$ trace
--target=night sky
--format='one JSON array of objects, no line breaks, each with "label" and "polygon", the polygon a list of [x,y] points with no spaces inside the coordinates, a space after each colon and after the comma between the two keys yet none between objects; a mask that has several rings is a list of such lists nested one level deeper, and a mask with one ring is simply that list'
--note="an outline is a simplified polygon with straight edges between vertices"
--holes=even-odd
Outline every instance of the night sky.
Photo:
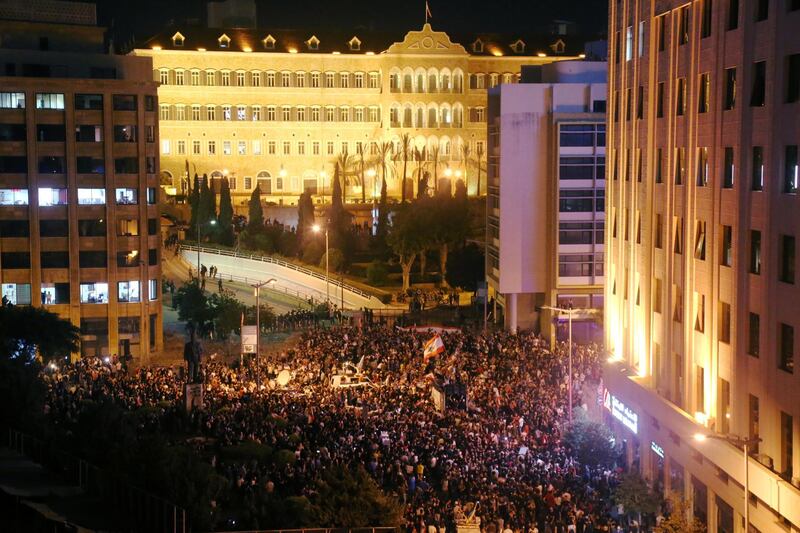
[{"label": "night sky", "polygon": [[[433,16],[431,22],[434,28],[454,32],[534,33],[553,19],[564,19],[576,22],[582,34],[591,35],[604,34],[607,22],[607,0],[428,0]],[[339,28],[368,29],[403,32],[420,27],[424,21],[424,0],[281,0],[257,0],[260,28],[312,28],[332,24]],[[200,0],[96,0],[99,23],[110,28],[117,42],[125,42],[133,35],[140,41],[157,33],[172,22],[181,25],[192,18],[203,21],[205,16],[205,2]]]}]

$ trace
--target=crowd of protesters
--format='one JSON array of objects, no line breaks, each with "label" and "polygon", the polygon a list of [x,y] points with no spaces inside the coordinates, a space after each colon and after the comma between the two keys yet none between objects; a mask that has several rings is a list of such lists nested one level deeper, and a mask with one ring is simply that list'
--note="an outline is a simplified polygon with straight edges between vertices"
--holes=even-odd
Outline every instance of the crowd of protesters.
[{"label": "crowd of protesters", "polygon": [[[462,332],[441,333],[445,351],[426,361],[421,349],[432,333],[375,327],[338,326],[330,329],[314,328],[303,333],[294,349],[263,359],[260,369],[250,362],[241,367],[208,360],[203,363],[204,409],[193,414],[210,449],[204,450],[219,473],[227,477],[235,497],[247,502],[268,494],[311,496],[316,478],[330,465],[363,465],[384,492],[395,495],[404,504],[404,530],[410,533],[438,533],[455,531],[457,522],[470,519],[485,532],[585,533],[616,530],[609,513],[609,495],[617,473],[597,465],[580,464],[561,442],[568,401],[564,345],[551,350],[549,344],[533,334],[492,333],[486,336]],[[74,421],[84,399],[109,398],[128,409],[179,403],[184,382],[179,370],[147,368],[127,373],[114,363],[88,358],[66,368],[46,372],[49,415],[59,423]],[[294,461],[232,463],[218,458],[223,448],[249,441],[292,452]],[[581,405],[581,384],[599,373],[600,350],[590,345],[576,348],[573,360],[576,405]],[[431,384],[466,384],[467,408],[438,410],[431,398]],[[362,378],[358,387],[333,387],[334,379],[346,366]],[[298,311],[292,318],[299,327],[314,319]],[[283,386],[277,377],[288,370],[291,380]]]}]

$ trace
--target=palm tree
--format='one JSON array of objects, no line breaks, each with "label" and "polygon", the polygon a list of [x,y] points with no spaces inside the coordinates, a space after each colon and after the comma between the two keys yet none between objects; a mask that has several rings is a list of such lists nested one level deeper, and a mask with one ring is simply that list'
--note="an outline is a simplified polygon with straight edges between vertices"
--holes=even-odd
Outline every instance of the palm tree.
[{"label": "palm tree", "polygon": [[480,197],[481,191],[481,179],[482,163],[484,160],[485,151],[483,143],[478,143],[476,147],[476,155],[477,177],[477,186],[476,195]]},{"label": "palm tree", "polygon": [[384,141],[378,144],[378,163],[380,163],[382,184],[382,189],[386,189],[387,185],[387,161],[393,159],[394,155],[394,146],[392,142],[388,141]]},{"label": "palm tree", "polygon": [[435,195],[438,194],[438,166],[440,158],[440,148],[438,143],[432,145],[430,152],[431,159],[433,163],[434,192]]},{"label": "palm tree", "polygon": [[365,148],[363,143],[357,145],[357,149],[359,160],[359,177],[361,185],[362,197],[362,203],[366,203],[365,190],[366,192],[365,173]]},{"label": "palm tree", "polygon": [[464,142],[466,143],[462,143],[460,147],[463,160],[464,170],[464,178],[467,195],[468,196],[469,187],[468,176],[468,167],[471,155],[471,149],[468,143]]},{"label": "palm tree", "polygon": [[424,175],[423,173],[425,169],[426,159],[426,147],[419,148],[415,147],[413,152],[414,158],[417,163],[416,176],[418,186],[417,187],[417,198],[421,198],[427,190],[427,180],[424,179]]},{"label": "palm tree", "polygon": [[408,133],[404,133],[401,137],[400,142],[400,152],[398,155],[402,155],[403,167],[401,189],[401,203],[406,203],[406,191],[407,169],[407,164],[409,160],[409,156],[411,155],[412,145],[411,137]]},{"label": "palm tree", "polygon": [[352,168],[352,156],[348,154],[346,149],[337,156],[334,162],[335,168],[339,168],[339,173],[341,177],[342,197],[343,204],[346,204],[346,187],[351,182],[347,177],[352,177],[353,173]]}]

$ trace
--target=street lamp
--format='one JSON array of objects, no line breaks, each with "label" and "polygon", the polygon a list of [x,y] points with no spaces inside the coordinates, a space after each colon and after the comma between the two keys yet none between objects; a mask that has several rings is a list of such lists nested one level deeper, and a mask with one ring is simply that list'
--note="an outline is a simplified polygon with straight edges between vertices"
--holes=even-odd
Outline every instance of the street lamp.
[{"label": "street lamp", "polygon": [[563,308],[551,306],[542,306],[538,309],[555,311],[561,313],[567,314],[568,318],[568,349],[569,371],[568,387],[569,401],[569,411],[568,415],[569,423],[572,424],[573,420],[573,383],[572,344],[572,319],[575,312],[590,313],[598,312],[594,309],[583,309],[573,308],[570,301],[568,308]]},{"label": "street lamp", "polygon": [[[328,306],[330,301],[329,296],[329,249],[328,228],[326,227],[324,228],[325,240],[325,256],[326,274],[325,278],[326,282],[326,303]],[[314,224],[311,229],[316,233],[322,232],[323,228],[319,224]]]},{"label": "street lamp", "polygon": [[714,433],[697,433],[693,436],[695,441],[702,443],[709,439],[726,441],[736,447],[742,449],[744,458],[744,511],[745,533],[749,533],[750,528],[749,511],[749,451],[763,439],[756,437],[746,438],[735,435]]},{"label": "street lamp", "polygon": [[[200,234],[201,226],[199,217],[198,216],[197,225],[197,271],[198,283],[200,278],[200,254],[201,238]],[[216,220],[213,219],[209,221],[209,224],[213,226],[216,224]]]},{"label": "street lamp", "polygon": [[266,285],[278,281],[274,278],[271,278],[266,281],[250,285],[255,289],[254,291],[256,299],[256,344],[255,348],[256,354],[256,378],[257,384],[260,388],[260,352],[259,348],[260,340],[260,288]]}]

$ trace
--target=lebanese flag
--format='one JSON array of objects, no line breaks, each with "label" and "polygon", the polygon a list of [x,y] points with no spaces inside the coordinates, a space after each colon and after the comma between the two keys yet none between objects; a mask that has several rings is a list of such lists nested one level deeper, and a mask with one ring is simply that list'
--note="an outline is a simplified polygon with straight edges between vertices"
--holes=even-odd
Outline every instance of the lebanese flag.
[{"label": "lebanese flag", "polygon": [[444,344],[440,336],[438,334],[433,336],[430,340],[425,343],[423,350],[424,360],[427,362],[432,358],[443,352],[444,352],[445,348]]}]

